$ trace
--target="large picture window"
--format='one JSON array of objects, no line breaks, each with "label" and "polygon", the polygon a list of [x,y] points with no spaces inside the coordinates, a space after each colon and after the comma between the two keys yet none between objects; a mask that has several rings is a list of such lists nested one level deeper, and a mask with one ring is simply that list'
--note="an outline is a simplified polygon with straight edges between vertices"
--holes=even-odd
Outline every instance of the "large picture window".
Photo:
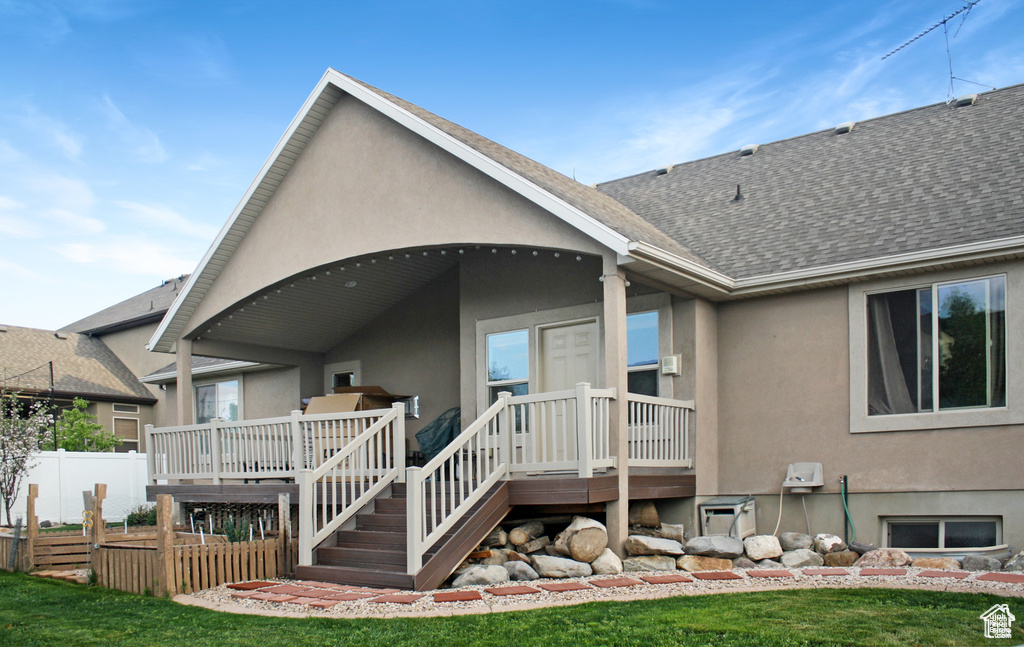
[{"label": "large picture window", "polygon": [[1006,279],[1002,275],[871,294],[867,295],[868,414],[872,416],[1006,406]]},{"label": "large picture window", "polygon": [[203,424],[215,418],[230,421],[239,421],[239,380],[235,379],[209,384],[195,386],[196,424]]},{"label": "large picture window", "polygon": [[486,335],[487,351],[487,382],[489,402],[493,404],[497,400],[498,394],[503,391],[511,392],[515,396],[528,394],[529,376],[529,331],[525,329]]}]

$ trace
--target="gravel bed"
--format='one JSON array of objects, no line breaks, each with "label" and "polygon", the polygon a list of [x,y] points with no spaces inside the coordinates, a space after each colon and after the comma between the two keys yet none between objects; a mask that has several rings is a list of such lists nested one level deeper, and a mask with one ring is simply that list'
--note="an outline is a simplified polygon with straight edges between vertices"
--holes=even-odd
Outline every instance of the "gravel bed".
[{"label": "gravel bed", "polygon": [[[646,599],[731,592],[795,589],[880,587],[885,588],[906,588],[995,594],[1005,596],[1024,597],[1024,584],[976,580],[981,572],[973,572],[965,579],[921,577],[919,573],[927,569],[906,567],[907,574],[895,576],[861,576],[859,568],[848,567],[849,575],[805,575],[798,569],[788,569],[794,577],[774,578],[755,578],[746,575],[743,569],[734,570],[742,579],[724,580],[702,580],[694,578],[692,582],[660,584],[642,584],[624,587],[598,588],[564,592],[549,592],[542,589],[537,593],[518,595],[496,596],[485,591],[485,585],[423,592],[423,597],[409,604],[376,603],[370,598],[341,602],[327,609],[317,609],[304,605],[254,600],[230,597],[233,590],[223,586],[176,597],[182,603],[206,606],[229,612],[330,617],[406,617],[484,613],[576,604],[596,601]],[[640,576],[666,574],[661,571],[560,579],[542,579],[529,582],[511,582],[495,586],[527,585],[536,588],[540,584],[559,582],[581,582],[626,577],[639,580]],[[460,591],[479,591],[483,599],[457,602],[434,602],[433,592]],[[270,581],[285,584],[299,584],[295,580],[275,579]]]}]

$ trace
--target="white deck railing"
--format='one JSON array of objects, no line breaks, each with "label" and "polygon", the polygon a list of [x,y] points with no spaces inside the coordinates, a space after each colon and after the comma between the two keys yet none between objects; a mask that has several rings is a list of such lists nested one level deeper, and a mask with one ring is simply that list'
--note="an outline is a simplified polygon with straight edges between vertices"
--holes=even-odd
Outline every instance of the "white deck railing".
[{"label": "white deck railing", "polygon": [[693,467],[689,441],[690,418],[694,409],[693,402],[667,399],[628,393],[628,460],[630,466],[653,467]]},{"label": "white deck railing", "polygon": [[405,444],[404,405],[396,402],[390,411],[384,412],[364,430],[326,458],[314,469],[305,468],[299,471],[297,479],[299,487],[299,565],[312,565],[313,548],[327,538],[388,486],[395,482],[403,482],[405,474]]},{"label": "white deck railing", "polygon": [[159,428],[146,425],[146,440],[150,482],[155,483],[157,479],[212,479],[215,484],[227,479],[295,478],[299,469],[315,469],[390,411],[380,410],[308,415],[295,411],[286,417],[241,421],[214,420],[205,424]]}]

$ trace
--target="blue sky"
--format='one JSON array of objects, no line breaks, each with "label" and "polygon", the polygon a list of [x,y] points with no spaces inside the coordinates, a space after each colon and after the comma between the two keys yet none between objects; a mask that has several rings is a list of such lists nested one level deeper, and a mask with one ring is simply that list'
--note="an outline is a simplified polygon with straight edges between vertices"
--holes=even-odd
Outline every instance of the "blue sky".
[{"label": "blue sky", "polygon": [[[468,2],[201,2],[150,0],[0,0],[0,275],[3,279],[0,323],[54,329],[194,269],[293,116],[329,66],[414,102],[586,183],[596,182],[892,112],[946,100],[951,92],[942,27],[882,62],[881,56],[961,6],[958,0],[923,2],[663,2],[655,0]],[[981,0],[953,39],[961,19],[949,22],[953,75],[997,88],[1024,82],[1024,0]],[[985,89],[957,80],[954,95]]]}]

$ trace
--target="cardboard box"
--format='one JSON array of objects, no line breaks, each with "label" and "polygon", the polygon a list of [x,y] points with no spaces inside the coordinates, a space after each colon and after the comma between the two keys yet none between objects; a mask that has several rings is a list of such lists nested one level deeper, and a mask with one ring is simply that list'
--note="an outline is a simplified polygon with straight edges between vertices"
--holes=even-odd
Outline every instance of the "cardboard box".
[{"label": "cardboard box", "polygon": [[379,386],[358,386],[354,387],[334,387],[335,394],[312,397],[305,411],[306,414],[314,414],[348,412],[390,408],[394,403],[405,399],[409,396],[395,395],[391,394]]}]

